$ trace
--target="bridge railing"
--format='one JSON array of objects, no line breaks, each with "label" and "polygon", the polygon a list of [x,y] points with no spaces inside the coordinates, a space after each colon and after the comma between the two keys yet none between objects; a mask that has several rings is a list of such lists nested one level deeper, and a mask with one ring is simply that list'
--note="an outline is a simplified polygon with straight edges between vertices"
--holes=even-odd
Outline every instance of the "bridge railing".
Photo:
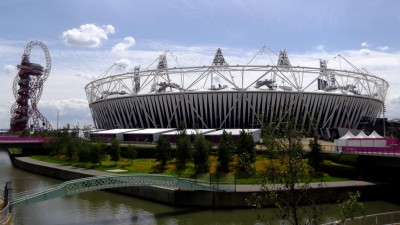
[{"label": "bridge railing", "polygon": [[[344,225],[361,225],[365,224],[374,225],[397,224],[399,224],[400,218],[400,211],[393,211],[395,212],[390,212],[374,214],[367,215],[353,218],[354,219],[346,219],[343,224]],[[341,224],[340,221],[333,221],[328,223],[322,224],[325,225],[334,225]]]},{"label": "bridge railing", "polygon": [[31,196],[38,193],[42,193],[48,190],[52,191],[60,187],[61,184],[55,184],[57,185],[48,186],[40,188],[24,191],[23,192],[13,193],[12,198],[14,200],[23,198],[27,196]]},{"label": "bridge railing", "polygon": [[229,182],[217,181],[212,180],[212,181],[201,180],[199,179],[180,178],[179,178],[179,180],[184,181],[186,181],[187,184],[190,184],[190,187],[187,188],[192,189],[196,189],[194,185],[200,184],[206,187],[210,187],[211,188],[215,190],[213,191],[235,191],[235,185]]},{"label": "bridge railing", "polygon": [[27,143],[41,143],[46,142],[52,138],[42,137],[0,137],[0,143],[20,143],[18,142]]},{"label": "bridge railing", "polygon": [[3,207],[0,211],[0,224],[6,221],[8,218],[10,214],[9,215],[10,211],[9,209],[10,205],[8,203],[7,205]]},{"label": "bridge railing", "polygon": [[[8,219],[10,210],[9,209],[9,203],[6,203],[8,204],[0,208],[0,224],[4,222]],[[0,198],[3,202],[4,205],[4,198],[3,200],[4,192],[3,190],[0,190]]]},{"label": "bridge railing", "polygon": [[349,153],[368,154],[385,154],[383,155],[392,154],[400,154],[400,148],[398,147],[357,147],[347,146],[343,146],[342,148],[342,152],[345,153]]},{"label": "bridge railing", "polygon": [[[222,189],[216,189],[206,182],[198,182],[198,180],[186,179],[166,175],[152,174],[132,174],[128,175],[113,175],[89,177],[80,179],[67,181],[61,184],[39,189],[13,194],[11,204],[13,208],[31,204],[50,199],[85,192],[111,188],[114,188],[130,186],[156,186],[173,187],[183,189],[188,189],[206,191],[221,191]],[[228,191],[227,187],[224,191]]]}]

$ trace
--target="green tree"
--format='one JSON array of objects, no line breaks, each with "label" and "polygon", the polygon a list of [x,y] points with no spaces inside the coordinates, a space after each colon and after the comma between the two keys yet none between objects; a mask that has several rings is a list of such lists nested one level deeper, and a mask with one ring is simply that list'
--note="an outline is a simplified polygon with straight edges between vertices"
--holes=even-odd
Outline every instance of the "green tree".
[{"label": "green tree", "polygon": [[110,148],[110,154],[111,160],[115,162],[115,163],[120,160],[120,156],[121,152],[120,147],[120,143],[118,139],[114,138],[112,141]]},{"label": "green tree", "polygon": [[221,135],[221,140],[219,144],[218,155],[218,162],[217,171],[220,172],[229,172],[229,165],[232,159],[232,154],[234,151],[234,145],[232,137],[232,134],[227,132],[224,129],[222,136]]},{"label": "green tree", "polygon": [[91,154],[89,146],[86,142],[82,141],[78,141],[80,142],[77,142],[75,146],[76,146],[78,157],[78,161],[80,162],[84,162],[84,163],[92,161],[91,160]]},{"label": "green tree", "polygon": [[205,139],[204,135],[203,135],[199,133],[195,135],[194,146],[194,151],[195,149],[193,160],[195,165],[195,169],[196,173],[203,173],[208,172],[209,168],[208,157],[209,159],[209,154],[211,146],[209,142]]},{"label": "green tree", "polygon": [[92,145],[92,144],[88,146],[90,162],[96,164],[101,164],[101,153],[98,149],[96,145]]},{"label": "green tree", "polygon": [[178,127],[178,135],[176,143],[176,166],[178,170],[182,170],[186,167],[186,163],[190,161],[191,159],[191,145],[190,138],[187,136],[185,127],[183,122],[181,121],[180,120]]},{"label": "green tree", "polygon": [[103,142],[98,142],[95,144],[95,148],[93,150],[97,153],[99,158],[98,157],[98,162],[100,165],[102,161],[106,159],[107,151],[107,145]]},{"label": "green tree", "polygon": [[156,150],[155,158],[156,156],[156,161],[160,162],[160,169],[164,170],[167,163],[172,157],[172,148],[167,138],[168,137],[161,135],[157,143]]},{"label": "green tree", "polygon": [[255,206],[261,207],[263,203],[267,201],[272,203],[278,208],[278,212],[276,216],[278,220],[283,220],[290,224],[298,225],[305,221],[308,224],[317,224],[321,221],[322,209],[316,203],[320,197],[317,193],[323,193],[316,188],[312,188],[310,184],[312,177],[311,168],[307,162],[303,157],[303,146],[301,140],[303,136],[303,131],[297,130],[290,119],[288,123],[279,123],[275,126],[271,125],[267,126],[263,135],[263,140],[267,149],[274,153],[278,168],[265,168],[269,170],[259,177],[262,191],[260,194],[256,194],[250,202]]},{"label": "green tree", "polygon": [[361,196],[360,192],[356,191],[357,192],[348,192],[348,198],[338,204],[339,214],[341,219],[340,223],[343,225],[346,219],[350,219],[352,220],[357,214],[361,214],[364,213],[365,209],[364,205],[359,200]]},{"label": "green tree", "polygon": [[28,129],[24,129],[19,136],[22,137],[30,137],[30,130]]},{"label": "green tree", "polygon": [[310,149],[309,158],[309,163],[316,173],[319,173],[321,168],[322,163],[323,161],[322,148],[320,143],[318,143],[318,140],[315,136],[314,138],[310,140],[309,145]]},{"label": "green tree", "polygon": [[126,150],[125,154],[127,158],[131,160],[131,165],[133,164],[133,160],[136,159],[137,155],[137,151],[135,147],[131,145],[129,145],[126,149]]},{"label": "green tree", "polygon": [[79,139],[71,136],[66,128],[61,130],[54,133],[54,137],[49,141],[44,144],[44,149],[52,155],[64,154],[66,157],[67,161],[72,161],[77,159],[77,154],[78,156],[77,150],[78,150],[76,146],[78,145]]},{"label": "green tree", "polygon": [[238,166],[240,171],[245,171],[251,175],[254,171],[254,163],[256,159],[256,153],[254,140],[252,134],[243,129],[240,133],[239,138],[237,145],[236,152],[238,154],[239,160],[239,164]]}]

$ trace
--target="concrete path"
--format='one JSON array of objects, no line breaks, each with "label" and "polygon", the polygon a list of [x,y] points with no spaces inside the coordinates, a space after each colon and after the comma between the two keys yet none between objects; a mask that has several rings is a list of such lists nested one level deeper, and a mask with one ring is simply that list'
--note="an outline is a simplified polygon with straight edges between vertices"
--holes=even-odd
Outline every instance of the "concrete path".
[{"label": "concrete path", "polygon": [[[370,182],[362,181],[357,181],[353,180],[355,181],[338,181],[334,182],[310,183],[310,186],[314,188],[319,188],[317,187],[324,188],[330,188],[349,187],[353,187],[370,186],[374,186],[375,184]],[[260,185],[237,185],[236,187],[236,191],[239,192],[254,192],[262,190]],[[283,185],[269,185],[268,189],[271,190],[282,189]]]},{"label": "concrete path", "polygon": [[110,175],[114,173],[111,173],[100,171],[89,169],[81,168],[65,165],[58,164],[54,163],[46,162],[38,160],[28,157],[17,157],[18,160],[31,164],[43,166],[52,168],[61,169],[67,171],[75,172],[80,173],[91,176],[99,176]]}]

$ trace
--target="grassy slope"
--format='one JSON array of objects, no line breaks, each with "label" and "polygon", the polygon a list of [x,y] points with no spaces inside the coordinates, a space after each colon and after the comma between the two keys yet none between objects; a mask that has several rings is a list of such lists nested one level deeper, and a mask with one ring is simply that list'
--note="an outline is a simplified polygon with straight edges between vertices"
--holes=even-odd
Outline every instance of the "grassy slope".
[{"label": "grassy slope", "polygon": [[[123,158],[117,162],[110,161],[109,159],[104,160],[101,164],[69,162],[62,156],[53,157],[49,156],[32,156],[32,158],[42,161],[85,168],[103,171],[115,169],[127,170],[121,173],[157,173],[167,175],[177,176],[187,178],[193,178],[208,181],[212,180],[214,182],[219,181],[217,182],[234,183],[236,178],[236,184],[252,184],[256,183],[256,179],[252,177],[241,175],[236,176],[235,173],[230,173],[216,176],[216,170],[217,162],[215,156],[211,156],[209,160],[210,164],[210,172],[200,175],[194,175],[194,167],[193,163],[188,163],[187,168],[183,171],[179,171],[176,169],[174,160],[169,162],[164,171],[160,171],[158,168],[158,162],[154,159],[145,159],[141,158],[132,160]],[[258,158],[255,164],[256,170],[259,173],[265,163],[268,163],[268,159],[262,158]],[[325,174],[322,179],[323,182],[338,181],[348,180],[344,178],[331,177]],[[315,180],[315,182],[321,182],[321,178]]]}]

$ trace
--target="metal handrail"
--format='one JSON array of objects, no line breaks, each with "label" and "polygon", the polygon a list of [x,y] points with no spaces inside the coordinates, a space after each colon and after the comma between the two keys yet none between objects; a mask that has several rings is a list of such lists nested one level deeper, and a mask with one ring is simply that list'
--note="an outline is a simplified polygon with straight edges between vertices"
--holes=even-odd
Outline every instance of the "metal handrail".
[{"label": "metal handrail", "polygon": [[48,190],[52,190],[55,189],[61,185],[59,184],[55,184],[57,185],[47,186],[35,189],[25,191],[16,193],[13,193],[12,198],[13,199],[18,199],[27,196],[32,195],[37,193],[41,193]]},{"label": "metal handrail", "polygon": [[[8,219],[9,215],[9,208],[10,204],[8,202],[7,205],[3,207],[0,211],[0,224],[4,222]],[[3,198],[4,197],[0,197],[2,200]]]},{"label": "metal handrail", "polygon": [[[351,219],[352,218],[346,219],[343,223],[339,220],[326,223],[322,224],[323,225],[334,225],[341,224],[345,225],[358,224],[372,224],[379,225],[398,224],[400,221],[400,211],[394,211],[390,212],[380,213],[356,217]],[[397,215],[397,218],[394,217]],[[365,222],[368,221],[368,223]]]},{"label": "metal handrail", "polygon": [[[222,191],[212,187],[207,183],[189,179],[185,179],[172,176],[151,174],[132,174],[130,175],[111,175],[90,177],[67,181],[61,184],[35,190],[28,191],[12,195],[12,199],[11,204],[13,208],[46,200],[53,198],[66,196],[83,192],[91,191],[109,188],[113,188],[129,186],[166,186],[187,189],[210,191]],[[225,191],[229,191],[227,188]]]}]

